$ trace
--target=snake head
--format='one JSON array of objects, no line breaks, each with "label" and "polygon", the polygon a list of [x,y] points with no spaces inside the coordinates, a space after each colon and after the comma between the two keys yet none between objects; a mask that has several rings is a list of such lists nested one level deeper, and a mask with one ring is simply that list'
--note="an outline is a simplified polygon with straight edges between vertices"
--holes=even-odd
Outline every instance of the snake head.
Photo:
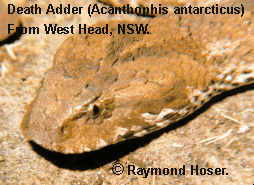
[{"label": "snake head", "polygon": [[[188,99],[186,96],[186,82],[188,78],[187,74],[180,64],[190,59],[186,56],[179,56],[175,54],[167,56],[164,55],[158,56],[143,55],[144,51],[150,53],[150,49],[153,51],[154,46],[141,45],[140,47],[133,46],[139,55],[134,57],[130,55],[129,51],[131,43],[137,40],[131,37],[118,43],[114,39],[125,39],[125,37],[115,38],[110,37],[101,39],[99,35],[93,36],[78,35],[74,37],[70,37],[64,42],[55,55],[53,66],[46,74],[39,92],[37,96],[30,105],[21,123],[21,128],[24,135],[29,139],[50,150],[67,154],[72,153],[81,153],[99,149],[108,145],[114,144],[124,140],[145,135],[166,126],[184,116],[187,111],[178,111],[189,105]],[[126,43],[123,47],[120,43]],[[197,64],[194,60],[193,65]],[[140,42],[135,45],[139,46]]]},{"label": "snake head", "polygon": [[[53,66],[47,73],[43,81],[42,86],[36,98],[30,105],[23,119],[21,126],[23,134],[29,139],[50,150],[65,153],[80,153],[92,151],[130,138],[139,137],[164,127],[181,119],[200,107],[214,95],[239,85],[253,82],[253,67],[251,57],[245,59],[251,61],[248,66],[241,69],[235,69],[236,63],[228,65],[223,56],[218,56],[208,49],[217,48],[217,44],[209,46],[205,41],[196,40],[200,34],[195,27],[194,31],[190,32],[192,28],[178,24],[182,21],[183,25],[193,23],[192,19],[176,16],[162,16],[147,22],[149,34],[117,34],[119,21],[112,21],[108,30],[113,34],[83,35],[75,35],[67,38],[55,55]],[[207,35],[207,29],[203,29],[202,34]],[[106,26],[102,22],[99,27]],[[249,49],[245,53],[251,53]],[[222,51],[228,52],[227,48]],[[224,43],[225,47],[230,45]]]},{"label": "snake head", "polygon": [[[189,77],[186,71],[197,66],[197,62],[192,60],[184,55],[180,56],[177,52],[166,55],[168,51],[163,52],[155,41],[154,43],[148,42],[151,36],[139,35],[121,35],[114,33],[112,37],[109,35],[77,35],[68,37],[56,53],[53,63],[53,67],[46,74],[39,92],[37,96],[30,105],[21,123],[21,128],[24,135],[29,139],[50,150],[67,154],[72,153],[81,153],[99,149],[108,145],[114,144],[124,140],[136,137],[141,137],[146,134],[167,126],[168,124],[177,120],[185,115],[187,111],[178,111],[188,106],[189,101],[186,95],[186,83],[195,85],[197,83],[193,80],[188,82]],[[110,29],[113,32],[117,32],[117,28],[119,21],[112,22]],[[184,62],[191,61],[187,68]],[[162,40],[152,39],[161,43]],[[161,29],[155,29],[156,33]],[[201,79],[200,84],[204,83]]]},{"label": "snake head", "polygon": [[[23,134],[29,139],[50,150],[68,154],[71,153],[81,153],[99,149],[106,146],[131,138],[140,137],[150,132],[157,130],[182,117],[185,112],[180,113],[177,110],[188,104],[184,91],[185,87],[184,81],[180,78],[176,78],[174,72],[163,72],[162,68],[166,67],[170,68],[173,64],[167,63],[168,59],[159,59],[166,64],[158,69],[153,67],[153,63],[157,58],[152,58],[143,66],[144,57],[137,60],[134,66],[127,63],[114,65],[107,69],[98,69],[96,65],[89,65],[94,74],[89,74],[81,72],[86,66],[82,66],[83,60],[71,61],[79,67],[74,74],[62,68],[53,67],[46,75],[42,83],[42,86],[37,96],[30,105],[23,119],[21,126]],[[159,75],[155,72],[161,71]],[[82,75],[77,78],[77,74]]]},{"label": "snake head", "polygon": [[[94,150],[102,147],[101,141],[104,147],[106,145],[103,140],[97,141],[97,132],[99,132],[101,125],[104,125],[105,120],[111,117],[114,109],[114,96],[103,91],[103,85],[107,84],[107,81],[113,81],[117,77],[108,72],[111,77],[112,78],[98,77],[98,74],[91,78],[83,76],[85,78],[74,78],[67,70],[52,68],[46,75],[42,83],[42,86],[37,96],[30,105],[23,119],[21,126],[22,132],[27,138],[48,149],[51,150],[64,153],[81,153],[87,151]],[[105,82],[101,85],[100,81]],[[96,69],[96,65],[92,67]],[[95,145],[94,143],[99,143]]]}]

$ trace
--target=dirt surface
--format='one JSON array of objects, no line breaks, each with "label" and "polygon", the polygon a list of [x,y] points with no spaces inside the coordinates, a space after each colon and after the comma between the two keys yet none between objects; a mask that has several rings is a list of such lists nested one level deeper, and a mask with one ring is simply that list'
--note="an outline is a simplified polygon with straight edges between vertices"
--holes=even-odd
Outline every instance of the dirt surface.
[{"label": "dirt surface", "polygon": [[[202,108],[174,125],[141,138],[131,140],[107,147],[97,151],[76,155],[66,155],[48,151],[34,143],[28,142],[21,133],[20,123],[28,105],[36,95],[46,71],[51,67],[56,50],[67,36],[63,34],[46,34],[42,32],[37,35],[25,34],[13,44],[4,45],[0,47],[1,68],[0,91],[0,184],[7,184],[182,184],[253,184],[254,167],[254,133],[253,129],[254,123],[254,89],[253,84],[224,93],[214,98]],[[85,11],[80,15],[48,15],[44,13],[50,1],[28,1],[27,6],[37,3],[43,10],[42,15],[21,15],[23,26],[38,26],[43,31],[45,24],[57,24],[61,26],[76,26],[80,23],[91,24],[99,20],[118,19],[136,19],[135,15],[120,16],[116,15],[101,15],[89,17]],[[149,175],[145,178],[141,175],[128,174],[127,170],[132,164],[137,168],[169,168],[181,168],[185,165],[185,175]],[[226,168],[224,175],[211,175],[191,174],[191,165],[199,168],[214,168],[213,172],[218,168]],[[115,162],[123,164],[125,171],[120,175],[116,175],[111,171]],[[87,8],[90,3],[94,3],[97,1],[76,1],[70,4],[77,7],[82,6]],[[52,5],[68,4],[68,1],[58,0]],[[16,55],[10,55],[10,47]],[[107,5],[98,3],[101,7]]]}]

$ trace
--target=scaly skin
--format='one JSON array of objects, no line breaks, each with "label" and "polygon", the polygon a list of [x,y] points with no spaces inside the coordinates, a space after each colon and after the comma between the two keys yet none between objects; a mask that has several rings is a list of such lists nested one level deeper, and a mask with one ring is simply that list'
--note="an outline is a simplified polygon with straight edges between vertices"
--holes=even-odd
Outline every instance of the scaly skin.
[{"label": "scaly skin", "polygon": [[[21,126],[23,134],[29,139],[50,150],[65,153],[81,153],[99,149],[108,145],[132,138],[141,136],[167,126],[183,118],[199,108],[212,97],[226,90],[253,83],[254,79],[254,29],[253,16],[250,12],[245,14],[242,18],[238,15],[169,15],[159,16],[149,21],[137,23],[148,24],[149,34],[117,34],[117,24],[131,23],[127,22],[111,21],[107,22],[113,35],[76,35],[68,37],[64,42],[55,55],[53,66],[47,73],[42,83],[40,91],[35,99],[30,105],[23,119]],[[96,25],[102,27],[107,23],[101,23]]]}]

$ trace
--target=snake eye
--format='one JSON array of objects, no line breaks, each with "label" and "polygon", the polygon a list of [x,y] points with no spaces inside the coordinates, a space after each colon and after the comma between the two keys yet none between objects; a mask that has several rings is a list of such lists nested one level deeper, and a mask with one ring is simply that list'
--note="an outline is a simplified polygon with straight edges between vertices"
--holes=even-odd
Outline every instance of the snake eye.
[{"label": "snake eye", "polygon": [[93,107],[93,115],[95,116],[99,114],[100,110],[98,106],[94,104]]},{"label": "snake eye", "polygon": [[88,114],[90,118],[95,118],[99,116],[102,111],[101,112],[101,108],[100,105],[95,104],[91,104],[88,109]]}]

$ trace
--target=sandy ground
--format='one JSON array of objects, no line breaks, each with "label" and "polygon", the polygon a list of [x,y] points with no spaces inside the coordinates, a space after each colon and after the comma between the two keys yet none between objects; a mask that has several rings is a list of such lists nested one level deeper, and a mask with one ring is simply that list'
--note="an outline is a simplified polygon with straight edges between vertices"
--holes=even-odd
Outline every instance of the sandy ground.
[{"label": "sandy ground", "polygon": [[[1,68],[5,73],[1,75],[0,84],[0,184],[220,184],[254,184],[254,177],[254,108],[254,84],[227,92],[214,98],[201,109],[176,124],[142,138],[135,139],[104,148],[98,151],[76,155],[67,155],[51,152],[33,143],[28,142],[21,133],[20,124],[27,107],[35,96],[45,72],[51,67],[54,54],[67,35],[48,35],[44,32],[37,35],[26,34],[13,44],[6,46],[11,47],[16,56],[16,60],[9,55],[5,46],[0,46]],[[43,11],[42,15],[22,15],[22,23],[26,26],[37,26],[44,30],[44,24],[56,23],[63,26],[77,25],[81,23],[91,24],[98,20],[105,20],[114,18],[125,19],[135,19],[135,15],[121,16],[115,16],[103,15],[88,17],[86,11],[79,15],[46,15]],[[145,175],[127,174],[127,168],[132,165],[138,168],[169,168],[185,168],[185,175],[149,175],[144,179]],[[115,175],[111,169],[116,162],[122,164],[125,170],[122,175]],[[44,11],[51,1],[34,0],[28,2],[27,6],[37,3]],[[213,168],[213,172],[218,168],[225,168],[225,174],[215,175],[204,174],[208,168]],[[77,1],[70,4],[77,7],[81,6],[86,7],[95,1],[90,0],[81,2]],[[198,167],[202,174],[191,174],[191,166]],[[68,0],[56,0],[53,5],[68,4]],[[212,140],[201,142],[207,139],[217,139],[216,141]]]}]

